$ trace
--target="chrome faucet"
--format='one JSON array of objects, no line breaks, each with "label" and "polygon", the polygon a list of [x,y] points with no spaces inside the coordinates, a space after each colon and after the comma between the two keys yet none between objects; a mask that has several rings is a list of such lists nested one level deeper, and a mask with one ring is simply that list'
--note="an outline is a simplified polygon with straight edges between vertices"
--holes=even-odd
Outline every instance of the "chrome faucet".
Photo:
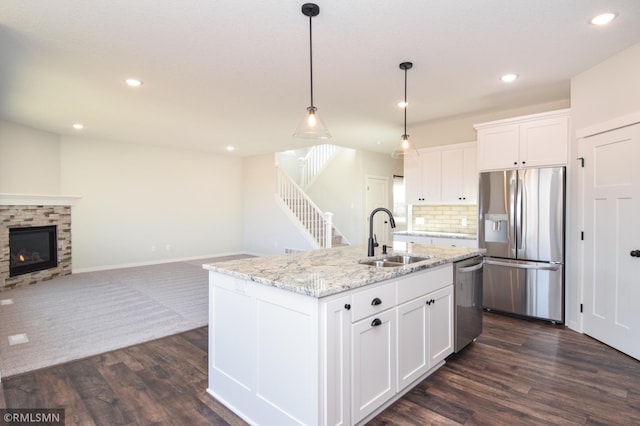
[{"label": "chrome faucet", "polygon": [[375,237],[373,233],[373,219],[375,214],[379,211],[383,211],[387,213],[390,220],[390,225],[392,229],[396,227],[394,218],[390,210],[382,207],[373,210],[370,215],[369,222],[369,227],[368,250],[368,256],[374,256],[374,248],[378,246],[377,239],[374,239]]}]

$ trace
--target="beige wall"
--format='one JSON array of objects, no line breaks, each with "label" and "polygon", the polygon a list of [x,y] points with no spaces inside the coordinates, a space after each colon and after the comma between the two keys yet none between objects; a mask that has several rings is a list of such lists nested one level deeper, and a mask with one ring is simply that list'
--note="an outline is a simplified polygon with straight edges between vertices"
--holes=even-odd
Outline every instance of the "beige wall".
[{"label": "beige wall", "polygon": [[411,136],[411,140],[416,144],[417,148],[424,148],[473,141],[477,140],[477,135],[473,125],[479,123],[530,114],[568,108],[570,104],[569,99],[562,99],[557,101],[518,108],[508,109],[501,111],[490,113],[473,114],[445,120],[438,120],[412,126],[410,130]]},{"label": "beige wall", "polygon": [[633,112],[640,111],[640,42],[601,63],[573,77],[571,81],[571,117],[573,129],[577,131]]},{"label": "beige wall", "polygon": [[59,194],[60,188],[60,137],[54,134],[15,124],[11,122],[0,120],[0,193],[37,194]]},{"label": "beige wall", "polygon": [[575,136],[577,132],[623,116],[635,113],[640,114],[640,42],[572,78],[571,83],[571,119],[570,162],[568,166],[566,262],[566,320],[568,325],[575,330],[582,331],[582,317],[579,312],[579,306],[582,301],[582,245],[580,241],[580,233],[583,229],[581,192],[582,192],[581,171],[574,159],[580,156],[580,142]]},{"label": "beige wall", "polygon": [[[77,137],[61,137],[13,123],[0,122],[0,192],[24,194],[81,196],[72,209],[73,268],[75,272],[235,253],[242,251],[243,161],[236,157],[137,144],[128,144]],[[19,174],[27,178],[18,179]]]}]

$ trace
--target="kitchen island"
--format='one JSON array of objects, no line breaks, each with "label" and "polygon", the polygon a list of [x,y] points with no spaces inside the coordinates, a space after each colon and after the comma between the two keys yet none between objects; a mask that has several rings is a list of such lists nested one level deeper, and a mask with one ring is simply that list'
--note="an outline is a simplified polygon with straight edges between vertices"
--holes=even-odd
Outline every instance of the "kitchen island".
[{"label": "kitchen island", "polygon": [[388,255],[366,256],[366,247],[353,246],[231,261],[203,265],[209,272],[209,381],[207,391],[251,424],[358,424],[366,422],[442,365],[453,349],[453,262],[482,254],[482,249],[406,244],[401,253],[412,257],[415,263],[394,267],[367,266],[358,262],[398,255],[390,248]]}]

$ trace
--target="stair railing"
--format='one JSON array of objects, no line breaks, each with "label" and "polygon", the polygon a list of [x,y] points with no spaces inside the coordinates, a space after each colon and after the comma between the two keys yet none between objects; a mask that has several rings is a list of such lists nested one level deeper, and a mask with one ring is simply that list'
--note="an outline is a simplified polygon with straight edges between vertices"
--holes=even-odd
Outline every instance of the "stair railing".
[{"label": "stair railing", "polygon": [[323,213],[307,195],[302,188],[281,169],[276,165],[276,177],[277,197],[289,210],[307,232],[316,247],[327,248],[332,247],[332,232],[333,228],[332,219],[333,214],[329,212]]},{"label": "stair railing", "polygon": [[299,160],[301,169],[300,184],[301,188],[306,188],[315,178],[325,166],[329,159],[336,153],[337,149],[336,145],[326,144],[313,146],[306,155]]}]

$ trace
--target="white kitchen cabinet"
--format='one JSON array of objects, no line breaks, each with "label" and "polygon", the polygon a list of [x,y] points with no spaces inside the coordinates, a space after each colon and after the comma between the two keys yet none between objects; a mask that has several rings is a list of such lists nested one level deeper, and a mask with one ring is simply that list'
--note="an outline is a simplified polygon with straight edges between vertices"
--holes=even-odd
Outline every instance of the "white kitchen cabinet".
[{"label": "white kitchen cabinet", "polygon": [[565,165],[568,159],[569,131],[569,109],[548,112],[478,124],[474,125],[478,135],[478,167],[479,171],[560,165]]},{"label": "white kitchen cabinet", "polygon": [[406,194],[406,204],[475,204],[477,200],[478,181],[477,170],[477,150],[475,142],[461,144],[449,145],[419,150],[420,157],[405,159],[404,167]]},{"label": "white kitchen cabinet", "polygon": [[[429,277],[429,286],[416,282],[413,289],[399,291],[399,304],[397,308],[398,334],[397,340],[398,348],[398,372],[397,377],[399,390],[405,388],[428,371],[443,361],[447,356],[453,352],[453,290],[451,270],[444,267],[442,270],[434,270]],[[417,294],[421,295],[403,303],[401,301]],[[408,287],[412,284],[407,281]]]},{"label": "white kitchen cabinet", "polygon": [[452,204],[477,204],[478,181],[477,160],[477,152],[476,143],[469,143],[467,144],[458,144],[456,149],[443,149],[441,152],[442,165],[441,170],[441,203]]},{"label": "white kitchen cabinet", "polygon": [[[209,376],[207,392],[229,406],[249,423],[266,424],[346,425],[366,422],[443,364],[443,357],[448,355],[444,336],[451,332],[452,318],[439,318],[448,311],[435,309],[442,298],[438,294],[446,287],[452,287],[453,273],[452,264],[448,263],[422,271],[322,298],[316,298],[212,271],[209,275]],[[427,336],[427,348],[422,350],[423,364],[428,364],[403,382],[398,380],[399,371],[403,373],[413,365],[415,347],[406,338],[412,335]],[[417,321],[410,322],[401,305],[421,297],[426,307],[426,295],[438,302],[430,304],[427,319],[416,328]],[[397,343],[400,334],[403,344]],[[397,360],[402,359],[402,370]]]},{"label": "white kitchen cabinet", "polygon": [[326,380],[324,393],[325,403],[325,425],[331,425],[342,426],[351,424],[351,343],[350,339],[351,327],[351,316],[350,312],[351,302],[351,296],[346,296],[327,302],[324,306],[324,320],[325,328],[323,333],[325,344],[325,357],[326,363],[325,376]]},{"label": "white kitchen cabinet", "polygon": [[377,409],[396,394],[396,320],[395,309],[390,309],[361,320],[353,324],[352,329],[352,423],[355,424]]},{"label": "white kitchen cabinet", "polygon": [[435,366],[453,352],[453,340],[454,336],[453,323],[453,286],[448,286],[428,295],[429,299],[428,312],[427,324],[428,324],[430,366]]},{"label": "white kitchen cabinet", "polygon": [[405,158],[404,165],[405,186],[406,204],[425,204],[437,202],[441,199],[440,174],[441,174],[441,156],[439,152],[431,152],[424,150],[420,150],[420,156]]}]

